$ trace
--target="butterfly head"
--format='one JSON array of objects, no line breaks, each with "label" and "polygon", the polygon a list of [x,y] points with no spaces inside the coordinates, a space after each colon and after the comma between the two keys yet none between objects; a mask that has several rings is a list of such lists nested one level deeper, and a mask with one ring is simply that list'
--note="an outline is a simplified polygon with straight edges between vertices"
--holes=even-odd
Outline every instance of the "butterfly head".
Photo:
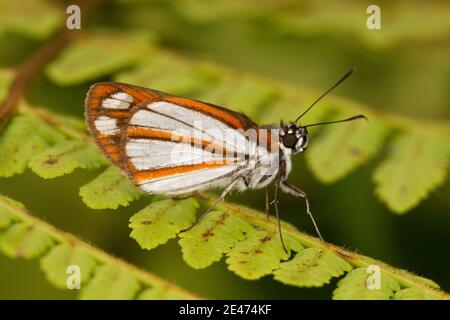
[{"label": "butterfly head", "polygon": [[309,135],[306,127],[300,126],[292,122],[286,125],[281,122],[280,138],[281,142],[285,148],[291,149],[293,154],[303,152],[307,148],[309,141]]}]

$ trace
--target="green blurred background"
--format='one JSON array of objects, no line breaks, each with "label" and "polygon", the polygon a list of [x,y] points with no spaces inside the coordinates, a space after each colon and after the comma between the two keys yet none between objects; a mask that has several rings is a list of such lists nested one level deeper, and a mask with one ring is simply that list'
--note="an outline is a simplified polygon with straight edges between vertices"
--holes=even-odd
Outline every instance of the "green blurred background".
[{"label": "green blurred background", "polygon": [[[82,20],[83,28],[113,28],[121,33],[156,37],[158,45],[186,56],[207,60],[285,81],[302,87],[324,90],[349,67],[357,67],[357,73],[334,93],[378,109],[418,118],[448,121],[450,113],[450,4],[446,1],[342,1],[299,1],[277,0],[253,1],[223,0],[218,1],[179,0],[175,1],[115,1],[101,5],[93,14],[88,25]],[[435,280],[445,291],[450,291],[450,200],[450,185],[448,181],[418,206],[403,216],[395,215],[375,197],[371,174],[380,155],[332,186],[320,184],[307,169],[303,155],[295,157],[291,180],[308,192],[316,219],[328,241]],[[335,284],[316,289],[301,289],[283,285],[267,277],[257,281],[245,281],[227,270],[223,261],[203,270],[194,270],[186,265],[175,240],[150,252],[141,250],[135,241],[129,237],[128,218],[145,205],[147,200],[142,199],[117,210],[91,210],[81,202],[77,189],[102,171],[77,171],[73,174],[52,180],[44,180],[31,173],[0,180],[0,192],[25,204],[34,214],[62,230],[70,232],[106,251],[170,280],[191,291],[214,298],[328,299]],[[36,261],[11,260],[0,254],[0,299],[15,298],[72,299],[77,292],[57,290],[47,283]],[[83,101],[90,82],[61,89],[42,74],[34,83],[27,97],[31,104],[47,107],[61,113],[83,116]],[[0,53],[0,67],[13,67],[27,57],[39,46],[39,42],[17,34],[3,33],[0,42],[4,44]],[[284,219],[309,233],[314,234],[301,200],[282,195],[281,210]],[[264,205],[264,194],[260,191],[249,191],[244,194],[231,196],[231,200],[261,209]],[[366,26],[368,4],[378,4],[381,8],[382,30],[368,30]]]}]

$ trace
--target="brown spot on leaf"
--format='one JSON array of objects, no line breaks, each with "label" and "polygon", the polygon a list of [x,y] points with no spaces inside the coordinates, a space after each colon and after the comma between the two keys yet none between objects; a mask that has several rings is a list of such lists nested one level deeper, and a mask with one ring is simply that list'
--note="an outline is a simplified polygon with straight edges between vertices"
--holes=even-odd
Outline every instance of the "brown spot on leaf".
[{"label": "brown spot on leaf", "polygon": [[258,248],[258,249],[255,250],[255,254],[260,254],[264,252]]},{"label": "brown spot on leaf", "polygon": [[398,191],[400,195],[404,195],[406,192],[408,188],[406,187],[408,186],[402,185],[399,189]]},{"label": "brown spot on leaf", "polygon": [[207,242],[207,238],[208,238],[214,235],[214,233],[212,230],[218,225],[223,225],[225,220],[228,218],[229,214],[225,212],[224,212],[216,222],[214,226],[203,233],[202,235],[206,240]]},{"label": "brown spot on leaf", "polygon": [[47,164],[52,165],[58,162],[57,161],[55,158],[49,158],[44,162]]},{"label": "brown spot on leaf", "polygon": [[358,158],[363,158],[364,156],[362,152],[358,149],[354,147],[348,147],[347,150],[349,153],[349,154]]},{"label": "brown spot on leaf", "polygon": [[260,239],[260,243],[261,241],[263,243],[268,241],[271,240],[272,237],[269,235],[265,236],[265,237]]},{"label": "brown spot on leaf", "polygon": [[205,238],[207,238],[214,235],[214,234],[210,228],[209,230],[206,231],[201,235]]},{"label": "brown spot on leaf", "polygon": [[150,225],[152,222],[153,221],[145,220],[141,222],[141,224],[146,225]]}]

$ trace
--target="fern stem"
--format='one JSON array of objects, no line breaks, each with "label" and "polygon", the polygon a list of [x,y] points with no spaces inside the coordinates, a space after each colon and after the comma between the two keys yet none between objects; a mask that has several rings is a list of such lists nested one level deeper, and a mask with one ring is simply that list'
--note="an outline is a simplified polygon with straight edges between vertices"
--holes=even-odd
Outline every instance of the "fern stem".
[{"label": "fern stem", "polygon": [[88,244],[87,243],[68,233],[64,232],[45,222],[35,217],[24,208],[19,209],[15,206],[13,206],[2,197],[0,197],[0,205],[8,208],[16,214],[18,220],[38,226],[49,234],[59,243],[65,243],[82,248],[96,258],[96,260],[102,263],[110,263],[125,269],[143,283],[151,287],[156,286],[162,288],[166,291],[172,291],[188,299],[202,299],[202,297],[175,285],[170,282],[159,277],[152,273],[143,270],[133,265],[111,255],[100,249]]},{"label": "fern stem", "polygon": [[[395,268],[375,259],[362,255],[356,253],[335,245],[321,241],[320,239],[301,232],[290,224],[283,222],[282,225],[283,231],[296,238],[299,242],[307,247],[315,247],[328,252],[336,254],[351,264],[356,267],[367,267],[371,265],[376,265],[380,267],[384,273],[397,280],[403,287],[417,288],[441,297],[441,298],[450,300],[450,294],[438,289],[438,285],[430,280],[422,278],[404,270]],[[277,226],[276,222],[272,217],[267,221],[266,214],[243,206],[227,202],[218,202],[217,207],[229,212],[230,211],[252,223],[253,225],[263,227],[269,230],[277,231]],[[208,205],[212,205],[218,197],[203,193],[198,193],[197,198]]]}]

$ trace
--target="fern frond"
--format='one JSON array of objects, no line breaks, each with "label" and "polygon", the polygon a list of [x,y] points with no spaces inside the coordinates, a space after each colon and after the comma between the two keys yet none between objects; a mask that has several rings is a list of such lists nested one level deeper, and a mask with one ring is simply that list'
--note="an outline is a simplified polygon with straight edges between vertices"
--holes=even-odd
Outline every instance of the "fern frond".
[{"label": "fern frond", "polygon": [[80,188],[79,194],[87,206],[93,209],[117,209],[120,205],[127,206],[132,201],[137,200],[142,193],[128,181],[118,169],[110,165],[105,171],[96,178]]},{"label": "fern frond", "polygon": [[[274,230],[268,230],[260,228],[253,228],[247,232],[245,240],[238,242],[229,252],[226,261],[229,266],[229,269],[245,279],[255,280],[271,273],[279,267],[282,260],[287,260],[289,256],[284,250],[279,239],[278,231]],[[297,241],[288,235],[285,242],[287,249],[297,252],[303,251],[303,246]]]},{"label": "fern frond", "polygon": [[349,263],[338,256],[314,247],[310,247],[299,252],[292,260],[281,263],[279,268],[274,273],[274,278],[279,281],[286,284],[302,287],[319,287],[330,282],[332,278],[342,276],[345,272],[349,271],[353,268]]},{"label": "fern frond", "polygon": [[[351,171],[355,169],[360,165],[366,162],[381,149],[384,141],[389,130],[389,126],[376,119],[370,119],[368,123],[364,121],[349,123],[344,126],[330,126],[323,131],[308,151],[306,158],[311,169],[315,176],[323,183],[332,183],[347,175]],[[338,119],[344,115],[343,114],[334,116]]]},{"label": "fern frond", "polygon": [[87,283],[91,278],[97,265],[97,263],[94,257],[81,247],[73,246],[67,243],[62,243],[53,246],[46,255],[41,258],[40,263],[41,268],[44,272],[48,281],[56,287],[60,289],[67,289],[67,267],[71,265],[77,265],[82,271],[80,275],[80,284],[83,285]]},{"label": "fern frond", "polygon": [[92,36],[88,36],[82,41],[74,43],[55,60],[46,66],[46,72],[48,77],[61,86],[66,86],[92,79],[102,76],[110,74],[124,67],[134,63],[148,53],[149,47],[142,44],[142,41],[130,39],[126,39],[117,35],[113,38],[107,36],[96,35]]},{"label": "fern frond", "polygon": [[28,259],[34,258],[41,255],[51,247],[53,243],[53,239],[43,230],[32,225],[20,224],[14,224],[1,234],[0,239],[0,250],[9,257],[22,257]]},{"label": "fern frond", "polygon": [[[179,233],[179,243],[182,249],[184,260],[193,268],[204,268],[219,260],[225,255],[228,268],[241,277],[250,280],[273,274],[274,279],[286,284],[301,287],[318,287],[329,283],[332,278],[344,276],[340,281],[333,297],[337,299],[399,299],[406,298],[412,294],[416,297],[439,299],[450,299],[449,295],[439,290],[439,286],[430,280],[416,276],[403,270],[397,269],[375,260],[324,242],[300,232],[289,224],[283,223],[285,241],[290,253],[285,253],[278,238],[276,223],[273,218],[267,221],[264,214],[248,208],[228,203],[219,203],[216,210],[188,231]],[[167,241],[168,237],[166,230],[160,231],[161,227],[158,223],[151,223],[159,216],[164,216],[164,208],[170,216],[175,206],[182,212],[184,208],[191,213],[193,199],[177,200],[155,199],[151,204],[131,218],[132,235],[144,249],[152,249],[160,243]],[[380,268],[381,288],[372,289],[365,285],[370,276],[369,269],[372,265]],[[216,198],[202,194],[197,196],[198,200],[208,206],[214,202]],[[175,229],[181,229],[176,222],[166,229],[170,229],[170,237],[174,237]],[[142,216],[146,213],[151,214],[147,219]],[[180,202],[177,206],[172,202]]]},{"label": "fern frond", "polygon": [[450,141],[433,132],[427,132],[412,130],[397,137],[394,143],[396,147],[391,150],[387,157],[375,171],[373,177],[376,184],[376,193],[394,212],[403,213],[416,206],[421,200],[425,198],[430,191],[443,183],[446,177],[448,169],[450,153]]},{"label": "fern frond", "polygon": [[72,140],[70,141],[64,141],[57,144],[32,158],[29,165],[32,171],[43,178],[55,178],[70,173],[77,168],[88,169],[94,169],[106,165],[107,161],[101,154],[96,146],[82,141]]},{"label": "fern frond", "polygon": [[349,272],[346,277],[338,282],[338,287],[333,293],[333,299],[340,300],[352,300],[356,299],[371,300],[384,300],[393,298],[395,292],[400,290],[399,282],[392,278],[386,275],[382,271],[380,282],[380,288],[376,289],[370,289],[367,282],[368,280],[367,268],[358,268]]},{"label": "fern frond", "polygon": [[194,294],[190,293],[148,272],[145,272],[90,245],[69,234],[61,232],[52,226],[32,216],[23,205],[7,197],[0,195],[0,252],[12,258],[24,258],[28,259],[39,258],[41,267],[49,282],[60,289],[67,289],[66,283],[68,277],[67,268],[73,264],[80,268],[80,279],[81,289],[79,297],[83,299],[160,299],[164,298],[195,299],[199,297]]},{"label": "fern frond", "polygon": [[125,300],[133,299],[141,288],[139,283],[135,277],[126,270],[121,269],[109,264],[105,264],[98,267],[92,279],[80,293],[80,298],[87,300],[107,299],[112,300]]},{"label": "fern frond", "polygon": [[130,235],[133,238],[139,243],[142,248],[148,249],[152,249],[167,242],[170,238],[175,238],[178,233],[184,229],[188,228],[195,220],[195,213],[198,207],[198,203],[193,199],[188,199],[177,201],[170,199],[159,201],[154,205],[150,205],[137,213],[130,219],[130,226],[133,230]]},{"label": "fern frond", "polygon": [[59,142],[65,140],[64,136],[52,127],[42,122],[31,116],[23,114],[15,117],[8,126],[6,130],[0,137],[0,161],[2,164],[0,167],[0,177],[8,177],[18,173],[23,173],[27,167],[29,162],[37,153],[42,152]]},{"label": "fern frond", "polygon": [[226,212],[220,211],[213,211],[199,224],[191,230],[180,234],[181,238],[179,242],[182,249],[184,260],[192,267],[197,269],[204,268],[221,259],[222,255],[227,252],[239,241],[245,238],[244,234],[251,229],[251,225],[245,221]]}]

